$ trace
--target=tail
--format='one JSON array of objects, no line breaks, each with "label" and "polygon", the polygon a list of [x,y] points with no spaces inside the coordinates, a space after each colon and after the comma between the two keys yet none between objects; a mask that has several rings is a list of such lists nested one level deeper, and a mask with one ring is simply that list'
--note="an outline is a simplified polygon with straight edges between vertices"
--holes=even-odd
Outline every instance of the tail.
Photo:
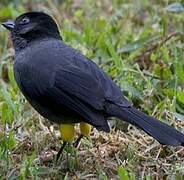
[{"label": "tail", "polygon": [[110,110],[109,112],[110,114],[123,120],[132,124],[141,129],[154,138],[159,142],[162,144],[166,145],[179,146],[179,145],[184,146],[184,134],[183,134],[172,127],[154,118],[149,116],[133,107],[129,107],[125,108],[126,107],[119,107],[115,105],[114,105],[108,110]]}]

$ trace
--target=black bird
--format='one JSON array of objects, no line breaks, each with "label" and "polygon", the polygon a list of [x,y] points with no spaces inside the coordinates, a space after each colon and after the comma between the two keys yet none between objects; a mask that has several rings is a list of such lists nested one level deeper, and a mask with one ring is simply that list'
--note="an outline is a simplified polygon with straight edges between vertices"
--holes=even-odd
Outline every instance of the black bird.
[{"label": "black bird", "polygon": [[123,95],[120,89],[111,79],[108,75],[93,62],[76,50],[68,46],[63,42],[56,24],[54,20],[48,15],[42,12],[28,12],[20,16],[13,22],[6,22],[2,25],[10,30],[15,52],[14,72],[16,81],[20,89],[26,98],[35,109],[44,117],[53,122],[60,124],[60,128],[62,137],[65,142],[71,141],[74,136],[74,123],[81,123],[81,133],[87,136],[90,132],[90,125],[106,132],[110,131],[107,119],[112,116],[117,117],[141,129],[154,138],[162,144],[175,146],[184,145],[184,135],[172,127],[154,118],[149,116],[133,107]]}]

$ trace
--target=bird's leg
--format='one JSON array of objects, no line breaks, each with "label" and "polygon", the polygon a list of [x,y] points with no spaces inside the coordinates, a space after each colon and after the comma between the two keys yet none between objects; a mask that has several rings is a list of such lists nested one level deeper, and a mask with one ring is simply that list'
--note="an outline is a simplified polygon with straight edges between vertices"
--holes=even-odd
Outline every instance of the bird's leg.
[{"label": "bird's leg", "polygon": [[74,138],[75,132],[75,124],[60,124],[59,127],[60,132],[62,140],[63,140],[63,144],[60,149],[58,153],[57,154],[56,158],[56,162],[59,160],[60,156],[63,151],[63,150],[66,146],[67,144],[71,142]]},{"label": "bird's leg", "polygon": [[91,130],[91,125],[87,123],[83,122],[81,122],[80,125],[80,131],[83,136],[88,137],[90,136]]},{"label": "bird's leg", "polygon": [[83,137],[87,137],[87,139],[90,135],[91,131],[91,125],[87,124],[89,123],[81,122],[80,125],[80,130],[81,134],[76,141],[75,140],[74,147],[78,148],[76,147],[78,147],[80,142]]},{"label": "bird's leg", "polygon": [[85,136],[81,134],[74,143],[73,146],[76,148],[78,148],[79,144],[81,140],[81,139]]},{"label": "bird's leg", "polygon": [[67,142],[63,142],[63,143],[60,149],[57,154],[56,158],[56,162],[58,162],[59,159],[61,154],[62,154],[63,151],[67,144]]}]

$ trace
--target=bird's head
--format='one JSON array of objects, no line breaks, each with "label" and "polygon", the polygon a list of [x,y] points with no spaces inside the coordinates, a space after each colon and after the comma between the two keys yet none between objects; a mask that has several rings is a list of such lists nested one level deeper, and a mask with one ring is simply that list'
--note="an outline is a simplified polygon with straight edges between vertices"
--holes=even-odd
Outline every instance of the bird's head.
[{"label": "bird's head", "polygon": [[36,40],[41,40],[45,38],[50,38],[61,39],[61,37],[56,23],[51,16],[47,15],[46,13],[40,12],[27,12],[17,17],[15,21],[8,21],[3,23],[2,25],[7,29],[10,31],[13,42],[15,49],[18,48],[15,46],[24,46],[25,42],[27,45],[27,43],[32,42]]}]

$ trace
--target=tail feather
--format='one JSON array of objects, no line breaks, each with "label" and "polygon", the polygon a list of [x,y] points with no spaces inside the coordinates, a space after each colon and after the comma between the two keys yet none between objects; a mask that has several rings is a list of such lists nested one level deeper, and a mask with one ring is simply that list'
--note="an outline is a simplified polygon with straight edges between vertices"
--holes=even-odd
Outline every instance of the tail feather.
[{"label": "tail feather", "polygon": [[162,144],[168,145],[177,146],[181,145],[184,146],[184,134],[183,134],[172,127],[154,118],[149,116],[133,107],[127,107],[129,108],[115,106],[111,106],[110,112],[112,115],[117,117],[136,126],[141,129],[154,138],[159,142]]}]

